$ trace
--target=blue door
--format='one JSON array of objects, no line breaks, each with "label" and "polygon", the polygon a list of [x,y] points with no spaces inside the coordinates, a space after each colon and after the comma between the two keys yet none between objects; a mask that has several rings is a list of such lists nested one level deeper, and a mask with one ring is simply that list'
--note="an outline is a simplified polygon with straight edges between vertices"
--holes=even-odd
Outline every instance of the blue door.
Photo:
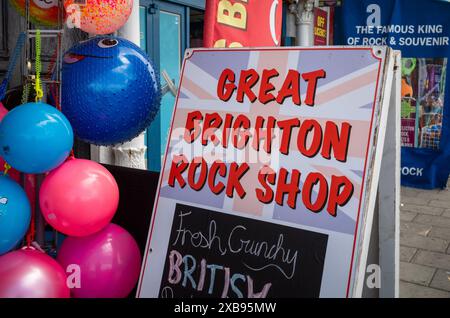
[{"label": "blue door", "polygon": [[[145,49],[159,67],[160,72],[165,71],[173,82],[178,87],[183,54],[186,48],[189,47],[189,43],[198,43],[199,37],[198,30],[202,26],[197,22],[201,22],[202,16],[201,6],[204,6],[204,1],[170,1],[140,0],[141,39],[141,47]],[[170,91],[163,96],[160,111],[155,119],[148,129],[146,134],[147,148],[147,165],[149,170],[156,171],[160,171],[162,159],[165,151],[175,102],[175,97]],[[165,79],[161,75],[161,84],[163,87],[166,83]],[[191,2],[189,6],[185,4]]]}]

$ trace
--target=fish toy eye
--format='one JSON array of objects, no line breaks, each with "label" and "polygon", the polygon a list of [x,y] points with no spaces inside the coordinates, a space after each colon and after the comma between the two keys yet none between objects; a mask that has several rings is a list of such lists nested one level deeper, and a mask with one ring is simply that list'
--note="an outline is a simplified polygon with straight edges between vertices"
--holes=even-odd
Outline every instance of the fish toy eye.
[{"label": "fish toy eye", "polygon": [[110,48],[115,46],[119,44],[118,40],[114,39],[105,38],[107,39],[103,39],[98,42],[98,46],[101,48]]},{"label": "fish toy eye", "polygon": [[40,8],[43,9],[48,9],[54,7],[58,5],[58,1],[56,0],[33,0],[34,4]]}]

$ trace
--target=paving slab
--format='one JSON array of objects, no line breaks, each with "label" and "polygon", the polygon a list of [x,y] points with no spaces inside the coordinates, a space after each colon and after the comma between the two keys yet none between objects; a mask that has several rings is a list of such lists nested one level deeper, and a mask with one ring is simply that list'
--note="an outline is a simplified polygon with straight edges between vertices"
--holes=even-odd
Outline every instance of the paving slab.
[{"label": "paving slab", "polygon": [[401,210],[400,215],[400,221],[411,222],[418,214],[419,213],[409,212]]},{"label": "paving slab", "polygon": [[440,227],[436,226],[432,226],[430,231],[428,235],[431,237],[435,237],[444,239],[450,241],[450,230],[447,228]]},{"label": "paving slab", "polygon": [[401,187],[401,197],[416,197],[419,193],[423,191],[424,190],[408,187]]},{"label": "paving slab", "polygon": [[416,297],[427,298],[431,297],[450,298],[450,191],[446,189],[425,190],[401,187],[400,227],[400,297]]},{"label": "paving slab", "polygon": [[413,257],[417,251],[419,249],[415,248],[403,246],[400,246],[400,261],[405,262],[410,262]]},{"label": "paving slab", "polygon": [[[450,209],[450,201],[438,200],[435,199],[430,201],[426,204],[432,207],[439,207],[443,208]],[[414,198],[417,199],[413,201],[417,202],[420,202],[420,199],[422,198]],[[414,204],[413,202],[408,199],[406,202]],[[421,203],[416,203],[419,204]]]},{"label": "paving slab", "polygon": [[416,193],[417,198],[418,197],[432,200],[436,200],[449,201],[450,203],[450,191],[448,190],[423,190]]},{"label": "paving slab", "polygon": [[412,204],[425,205],[429,205],[430,199],[413,196],[401,196],[401,202],[403,205],[406,204]]},{"label": "paving slab", "polygon": [[435,226],[445,227],[450,229],[450,218],[441,216],[437,216],[421,214],[419,214],[414,218],[414,222],[423,224],[427,224]]},{"label": "paving slab", "polygon": [[437,269],[430,267],[416,264],[405,262],[400,262],[400,279],[402,280],[421,285],[428,286],[433,278],[433,277]]},{"label": "paving slab", "polygon": [[414,212],[418,213],[425,214],[440,216],[444,212],[444,208],[440,207],[427,206],[421,205],[411,204],[405,203],[402,208],[401,206],[402,211]]},{"label": "paving slab", "polygon": [[438,269],[435,274],[431,282],[430,287],[448,291],[450,292],[450,271],[449,271]]},{"label": "paving slab", "polygon": [[450,270],[450,255],[445,253],[440,253],[427,251],[419,250],[413,258],[412,261],[414,263],[428,266],[442,269],[446,270]]},{"label": "paving slab", "polygon": [[413,247],[429,251],[441,252],[445,253],[449,244],[448,241],[438,238],[428,237],[420,235],[401,232],[400,235],[400,244],[404,246]]},{"label": "paving slab", "polygon": [[[430,225],[411,222],[401,222],[400,227],[401,234],[402,233],[406,233],[415,234],[423,236],[428,236],[434,228]],[[438,237],[440,236],[435,236]]]},{"label": "paving slab", "polygon": [[403,298],[450,298],[450,292],[444,291],[438,289],[427,287],[412,283],[400,281],[400,297]]},{"label": "paving slab", "polygon": [[442,216],[445,217],[450,218],[450,209],[446,209],[443,213]]}]

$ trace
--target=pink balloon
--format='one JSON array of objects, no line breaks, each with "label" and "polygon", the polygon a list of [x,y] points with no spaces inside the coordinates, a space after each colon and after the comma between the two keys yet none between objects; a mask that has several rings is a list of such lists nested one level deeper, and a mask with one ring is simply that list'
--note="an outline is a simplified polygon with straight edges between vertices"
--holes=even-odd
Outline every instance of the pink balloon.
[{"label": "pink balloon", "polygon": [[77,236],[77,237],[90,235],[103,229],[112,219],[117,209],[119,200],[119,191],[118,186],[114,178],[108,170],[99,164],[90,160],[78,159],[70,159],[49,173],[42,184],[40,191],[40,206],[43,214],[48,223],[57,230],[70,236]]},{"label": "pink balloon", "polygon": [[70,298],[70,290],[67,286],[66,279],[66,275],[62,267],[53,259],[44,253],[30,248],[9,252],[0,257],[0,298]]},{"label": "pink balloon", "polygon": [[79,16],[78,27],[85,32],[98,35],[114,33],[116,31],[124,25],[128,19],[131,13],[133,5],[133,0],[87,0],[84,6],[77,5],[77,0],[64,0],[64,7],[66,11],[66,16],[68,21],[72,20],[76,13],[75,10],[79,10]]},{"label": "pink balloon", "polygon": [[126,230],[115,224],[109,224],[105,229],[90,236],[78,238],[74,237],[68,237],[63,242],[57,257],[58,262],[65,268],[70,265],[75,264],[79,266],[80,276],[80,288],[73,288],[71,291],[72,296],[76,298],[126,298],[135,286],[139,277],[141,261],[141,255],[137,244],[134,239]]},{"label": "pink balloon", "polygon": [[8,111],[0,101],[0,121],[5,117],[8,112]]}]

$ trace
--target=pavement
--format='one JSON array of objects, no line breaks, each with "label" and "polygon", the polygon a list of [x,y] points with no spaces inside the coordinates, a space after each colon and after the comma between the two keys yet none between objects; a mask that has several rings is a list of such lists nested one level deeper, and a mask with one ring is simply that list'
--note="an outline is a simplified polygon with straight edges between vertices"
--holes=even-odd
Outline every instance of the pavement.
[{"label": "pavement", "polygon": [[400,235],[400,297],[407,298],[413,297],[424,298],[450,298],[450,190],[424,190],[402,187],[401,192]]}]

